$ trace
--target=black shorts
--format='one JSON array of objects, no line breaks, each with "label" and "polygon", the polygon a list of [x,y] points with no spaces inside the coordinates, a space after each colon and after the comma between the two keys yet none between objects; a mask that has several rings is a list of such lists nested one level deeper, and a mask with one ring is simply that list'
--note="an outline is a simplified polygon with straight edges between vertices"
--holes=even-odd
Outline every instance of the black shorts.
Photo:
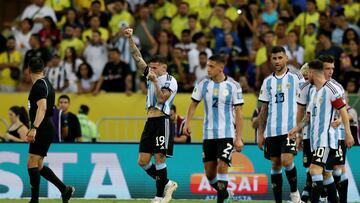
[{"label": "black shorts", "polygon": [[333,170],[333,168],[335,164],[336,158],[336,154],[337,150],[329,147],[320,147],[315,150],[314,150],[311,164],[317,165],[322,167],[327,170]]},{"label": "black shorts", "polygon": [[310,139],[304,139],[303,142],[303,166],[306,168],[310,167],[312,159],[312,153],[311,148]]},{"label": "black shorts", "polygon": [[233,138],[225,138],[221,139],[208,139],[203,141],[203,162],[216,161],[219,159],[223,161],[230,166],[231,164],[231,158],[234,147]]},{"label": "black shorts", "polygon": [[346,160],[346,156],[347,148],[345,145],[345,141],[343,140],[339,140],[338,143],[338,148],[336,152],[335,165],[344,165]]},{"label": "black shorts", "polygon": [[265,139],[264,156],[265,158],[270,160],[271,157],[279,157],[284,153],[290,153],[294,155],[298,154],[297,153],[296,144],[296,139],[288,139],[288,136],[286,135],[282,135],[280,136],[268,137]]},{"label": "black shorts", "polygon": [[150,153],[152,154],[157,153],[162,153],[168,156],[172,156],[173,152],[173,136],[174,134],[170,124],[170,118],[166,116],[158,117],[148,118],[145,125],[141,138],[139,148],[139,152]]},{"label": "black shorts", "polygon": [[53,122],[51,117],[45,117],[36,131],[35,141],[34,143],[30,143],[28,152],[31,154],[39,155],[43,157],[45,157],[46,156],[53,139],[53,138],[56,134],[56,129]]}]

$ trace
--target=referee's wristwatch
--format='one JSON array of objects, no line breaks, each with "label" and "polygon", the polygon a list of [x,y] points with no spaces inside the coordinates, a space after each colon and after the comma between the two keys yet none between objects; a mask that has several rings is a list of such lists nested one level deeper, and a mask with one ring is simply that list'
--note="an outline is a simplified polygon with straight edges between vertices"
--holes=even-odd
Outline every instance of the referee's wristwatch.
[{"label": "referee's wristwatch", "polygon": [[31,128],[37,130],[38,130],[38,126],[37,128],[33,123],[31,127]]}]

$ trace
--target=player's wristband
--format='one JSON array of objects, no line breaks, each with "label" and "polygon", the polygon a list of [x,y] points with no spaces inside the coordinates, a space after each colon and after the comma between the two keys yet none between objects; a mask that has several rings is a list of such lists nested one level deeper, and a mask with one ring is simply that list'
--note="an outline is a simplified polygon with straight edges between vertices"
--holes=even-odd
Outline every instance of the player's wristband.
[{"label": "player's wristband", "polygon": [[31,127],[31,128],[37,130],[38,130],[38,126],[37,128],[33,123]]}]

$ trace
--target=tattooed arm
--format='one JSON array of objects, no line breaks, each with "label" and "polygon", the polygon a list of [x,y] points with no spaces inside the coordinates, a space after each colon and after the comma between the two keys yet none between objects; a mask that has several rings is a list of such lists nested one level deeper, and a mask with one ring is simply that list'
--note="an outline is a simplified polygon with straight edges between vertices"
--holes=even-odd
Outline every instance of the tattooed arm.
[{"label": "tattooed arm", "polygon": [[267,120],[268,112],[268,103],[263,103],[261,107],[261,108],[259,116],[259,129],[258,146],[262,151],[263,149],[263,145],[265,141],[264,134]]},{"label": "tattooed arm", "polygon": [[141,72],[143,72],[147,66],[147,65],[143,58],[132,37],[133,31],[134,30],[130,28],[126,28],[123,32],[124,32],[124,35],[128,38],[129,42],[130,49],[132,56],[134,59],[138,68],[139,68]]}]

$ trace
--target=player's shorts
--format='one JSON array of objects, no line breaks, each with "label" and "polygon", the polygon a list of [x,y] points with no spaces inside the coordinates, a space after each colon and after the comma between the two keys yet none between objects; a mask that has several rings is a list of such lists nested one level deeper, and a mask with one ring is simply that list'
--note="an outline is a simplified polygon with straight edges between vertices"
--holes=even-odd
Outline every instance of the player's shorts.
[{"label": "player's shorts", "polygon": [[280,136],[268,137],[265,139],[264,156],[265,158],[270,160],[271,157],[279,157],[284,153],[290,153],[294,155],[298,154],[297,153],[296,144],[296,139],[288,139],[288,135],[282,135]]},{"label": "player's shorts", "polygon": [[47,153],[52,142],[53,138],[56,134],[56,129],[53,122],[51,117],[45,117],[36,131],[35,141],[34,143],[30,143],[28,152],[31,154],[39,155],[43,157],[47,156]]},{"label": "player's shorts", "polygon": [[223,161],[230,166],[231,164],[231,158],[234,147],[234,142],[233,138],[224,138],[222,139],[207,139],[203,141],[203,162],[216,161],[219,159]]},{"label": "player's shorts", "polygon": [[333,168],[335,164],[336,159],[336,155],[337,149],[333,149],[329,147],[319,147],[313,151],[312,163],[311,164],[317,165],[322,167],[325,169],[329,170],[333,170]]},{"label": "player's shorts", "polygon": [[338,148],[336,154],[335,165],[344,165],[346,160],[346,156],[347,148],[345,145],[345,141],[343,140],[339,140],[338,143]]},{"label": "player's shorts", "polygon": [[167,116],[148,118],[145,125],[141,138],[139,148],[139,152],[150,153],[152,154],[157,153],[162,153],[168,156],[172,156],[173,135],[172,130],[170,123],[170,118]]},{"label": "player's shorts", "polygon": [[310,167],[312,160],[312,153],[311,148],[310,139],[304,139],[303,142],[303,166],[306,168]]}]

